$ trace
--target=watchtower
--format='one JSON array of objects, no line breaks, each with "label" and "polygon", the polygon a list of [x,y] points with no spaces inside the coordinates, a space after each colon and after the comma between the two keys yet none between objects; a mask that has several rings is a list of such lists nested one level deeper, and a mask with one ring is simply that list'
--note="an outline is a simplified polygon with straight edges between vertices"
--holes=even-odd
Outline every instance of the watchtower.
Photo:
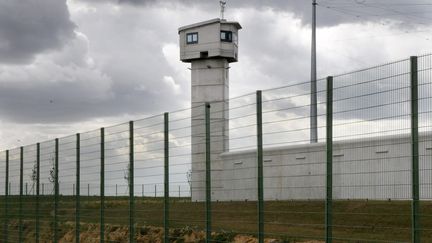
[{"label": "watchtower", "polygon": [[212,194],[215,195],[222,192],[222,181],[221,174],[223,167],[223,163],[220,157],[221,153],[228,150],[228,120],[229,116],[228,111],[229,87],[229,63],[238,61],[238,32],[242,26],[237,22],[231,22],[218,18],[179,28],[180,56],[181,61],[191,63],[192,135],[192,200],[197,201],[201,201],[205,199],[205,143],[204,104],[208,101],[211,105],[211,154]]}]

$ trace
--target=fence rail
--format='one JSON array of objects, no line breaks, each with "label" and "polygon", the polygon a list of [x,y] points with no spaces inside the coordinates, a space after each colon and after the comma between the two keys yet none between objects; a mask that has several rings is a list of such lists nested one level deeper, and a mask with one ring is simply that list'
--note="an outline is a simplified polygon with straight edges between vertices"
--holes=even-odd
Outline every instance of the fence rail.
[{"label": "fence rail", "polygon": [[281,242],[300,242],[310,240],[329,242],[427,242],[432,240],[432,55],[423,55],[358,71],[317,80],[318,108],[318,143],[310,143],[309,133],[310,83],[306,82],[262,91],[233,98],[228,101],[196,104],[191,108],[168,113],[66,137],[0,152],[0,203],[3,229],[0,234],[1,242],[84,242],[88,241],[113,242],[157,241],[172,242],[221,242],[244,241],[253,237],[260,243],[267,239],[277,239]]}]

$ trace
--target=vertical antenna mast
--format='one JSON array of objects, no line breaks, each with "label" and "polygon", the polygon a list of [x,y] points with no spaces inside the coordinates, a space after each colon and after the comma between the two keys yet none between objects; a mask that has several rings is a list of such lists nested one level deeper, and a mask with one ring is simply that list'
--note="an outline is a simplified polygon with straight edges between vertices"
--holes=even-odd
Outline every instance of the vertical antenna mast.
[{"label": "vertical antenna mast", "polygon": [[225,0],[221,0],[220,3],[221,11],[220,9],[220,14],[221,16],[220,17],[222,21],[224,18],[224,14],[226,5],[226,1]]},{"label": "vertical antenna mast", "polygon": [[316,7],[317,3],[316,0],[313,0],[312,5],[312,32],[311,55],[311,90],[310,123],[310,143],[318,143],[317,118],[317,86],[316,53]]}]

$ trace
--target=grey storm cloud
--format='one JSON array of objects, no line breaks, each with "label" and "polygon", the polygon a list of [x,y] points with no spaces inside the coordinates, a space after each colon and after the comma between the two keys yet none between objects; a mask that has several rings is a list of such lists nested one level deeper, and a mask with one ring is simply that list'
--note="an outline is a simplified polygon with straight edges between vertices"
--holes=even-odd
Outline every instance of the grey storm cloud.
[{"label": "grey storm cloud", "polygon": [[[68,123],[81,121],[96,117],[106,117],[127,114],[138,114],[144,111],[151,114],[155,114],[167,108],[165,102],[174,102],[169,98],[165,97],[163,102],[159,102],[160,94],[147,90],[143,90],[137,89],[139,82],[114,82],[108,77],[92,70],[80,69],[81,74],[69,81],[62,80],[54,82],[44,82],[44,80],[28,79],[16,80],[9,82],[2,82],[0,86],[0,111],[3,120],[21,123]],[[162,85],[158,89],[168,89]]]},{"label": "grey storm cloud", "polygon": [[[343,23],[347,23],[371,21],[394,20],[403,22],[402,27],[411,27],[421,25],[427,25],[432,22],[432,18],[429,11],[424,8],[432,7],[430,2],[426,1],[421,1],[414,4],[410,4],[405,0],[348,0],[344,1],[330,0],[317,0],[318,6],[318,26],[333,26]],[[228,0],[228,8],[250,8],[265,9],[269,8],[275,11],[288,12],[294,13],[296,17],[302,19],[303,24],[311,24],[311,0]],[[197,6],[207,10],[212,8],[217,9],[219,4],[219,0],[166,0],[162,1],[156,0],[80,0],[94,3],[97,2],[107,2],[121,4],[130,4],[147,7],[153,5],[174,7],[179,5],[188,6]]]},{"label": "grey storm cloud", "polygon": [[55,0],[30,0],[18,1],[2,0],[0,3],[0,63],[23,63],[31,61],[36,54],[52,49],[57,49],[62,47],[65,41],[74,36],[75,25],[70,19],[68,8],[65,1]]},{"label": "grey storm cloud", "polygon": [[[142,40],[146,34],[133,38],[133,42],[128,39],[128,48],[123,47],[125,41],[124,36],[130,36],[130,32],[121,30],[125,24],[113,19],[108,20],[101,25],[117,29],[117,35],[113,35],[111,29],[100,31],[95,35],[107,35],[98,39],[90,35],[96,42],[109,39],[108,46],[98,45],[94,48],[97,54],[90,53],[90,40],[82,32],[75,32],[75,24],[69,18],[69,10],[65,1],[53,0],[29,1],[0,3],[9,8],[10,12],[15,11],[15,17],[3,8],[0,9],[0,20],[13,19],[7,23],[0,22],[0,53],[4,53],[0,58],[0,89],[0,112],[2,121],[29,124],[72,123],[102,117],[142,114],[154,114],[166,109],[171,102],[180,107],[181,102],[175,102],[176,82],[170,83],[171,72],[163,71],[167,64],[158,43],[149,50],[142,49]],[[1,42],[10,42],[14,44],[2,47]],[[23,12],[19,22],[17,11]],[[153,65],[145,64],[151,59]],[[106,55],[108,60],[100,61]],[[94,63],[99,61],[104,63],[99,65]],[[161,95],[162,89],[166,96]],[[8,65],[12,63],[21,65]]]},{"label": "grey storm cloud", "polygon": [[[0,65],[0,121],[25,127],[32,123],[47,126],[54,123],[81,125],[98,118],[107,120],[127,116],[133,119],[185,107],[189,104],[190,88],[187,66],[180,63],[177,46],[178,38],[177,28],[181,25],[218,16],[218,0],[163,0],[76,0],[72,1],[60,0],[28,0],[16,1],[0,0]],[[246,1],[228,0],[227,17],[240,16],[244,28],[241,33],[240,62],[232,65],[231,80],[231,94],[239,95],[253,90],[302,82],[309,78],[309,40],[310,0],[283,0],[266,1],[252,0]],[[376,24],[387,18],[405,23],[415,23],[428,21],[421,6],[407,6],[401,5],[407,1],[394,0],[392,7],[389,0],[344,1],[318,0],[320,6],[318,15],[320,26],[327,26],[364,21],[370,21]],[[334,65],[341,64],[344,71],[359,68],[339,56],[332,57],[332,52],[325,52],[319,49],[323,54],[318,61],[320,69],[327,68],[331,73],[338,69]],[[363,47],[373,45],[371,39],[357,44],[371,64],[394,58],[381,47],[368,49]],[[340,113],[337,118],[348,119],[352,118],[367,119],[384,114],[359,111],[350,113]],[[335,112],[359,107],[359,100],[352,99],[340,105],[335,103]],[[282,109],[300,105],[299,101],[284,100],[267,109]],[[298,116],[308,116],[308,107],[288,111]],[[310,89],[306,86],[288,90],[293,94],[306,93]],[[375,85],[363,88],[363,93],[379,90]],[[362,106],[372,106],[375,100],[364,98]],[[341,50],[343,54],[360,59],[361,55]],[[345,95],[355,95],[360,90],[352,89]],[[384,97],[380,102],[393,101],[394,97]],[[409,14],[396,13],[404,6]],[[395,25],[398,35],[402,27]],[[339,42],[342,50],[346,43]],[[342,37],[331,35],[336,39]]]}]

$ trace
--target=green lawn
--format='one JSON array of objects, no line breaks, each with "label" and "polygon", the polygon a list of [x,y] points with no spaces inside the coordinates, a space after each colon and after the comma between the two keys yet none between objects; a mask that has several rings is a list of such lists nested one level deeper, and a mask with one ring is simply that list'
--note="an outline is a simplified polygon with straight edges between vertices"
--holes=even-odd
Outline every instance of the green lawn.
[{"label": "green lawn", "polygon": [[[409,242],[411,238],[411,205],[409,201],[334,201],[333,213],[333,236],[337,242]],[[305,240],[324,240],[324,201],[267,201],[265,205],[265,232],[267,238],[279,238],[300,241]],[[212,225],[215,232],[256,235],[257,229],[257,202],[213,202],[212,207]],[[189,198],[177,198],[170,201],[170,225],[172,229],[192,229],[197,230],[205,228],[205,204],[200,202],[191,202]],[[163,226],[163,198],[142,198],[136,197],[135,202],[136,206],[135,215],[138,234],[143,234],[141,226]],[[109,232],[114,227],[128,227],[129,203],[127,197],[106,197],[105,220]],[[100,202],[98,197],[81,197],[81,214],[82,232],[93,231],[98,236],[98,226],[100,215]],[[58,216],[60,228],[59,236],[63,236],[67,232],[73,231],[75,223],[75,197],[60,197]],[[53,197],[46,196],[41,198],[40,211],[41,237],[46,240],[51,239],[53,223]],[[24,229],[27,242],[32,242],[35,229],[35,200],[31,197],[24,197],[23,208]],[[421,202],[421,210],[422,242],[432,242],[432,202]],[[9,224],[8,232],[11,242],[17,242],[18,232],[18,197],[10,197],[8,214]],[[4,199],[0,197],[1,217],[4,221]],[[0,236],[3,237],[3,229]]]}]

